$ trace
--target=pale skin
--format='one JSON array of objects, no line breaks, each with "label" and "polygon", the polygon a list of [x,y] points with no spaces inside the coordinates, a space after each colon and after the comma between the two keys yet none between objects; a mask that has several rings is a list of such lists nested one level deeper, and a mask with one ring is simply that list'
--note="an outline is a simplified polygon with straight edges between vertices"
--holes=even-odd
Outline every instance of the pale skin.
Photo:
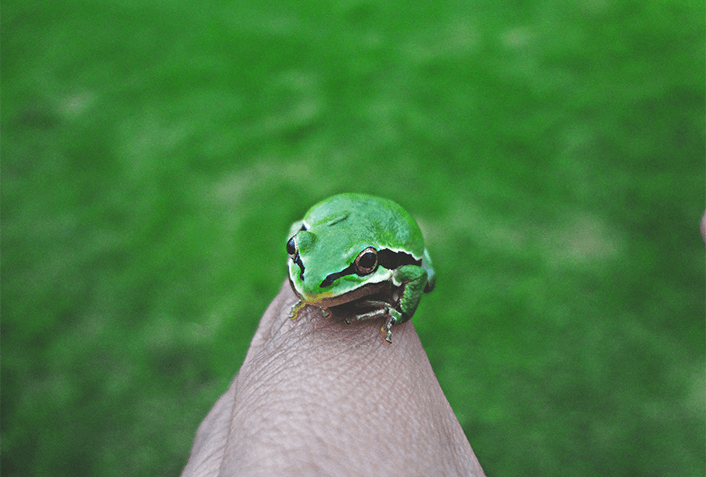
[{"label": "pale skin", "polygon": [[412,322],[396,325],[393,345],[386,344],[380,333],[381,319],[345,322],[342,318],[322,316],[318,308],[306,305],[294,320],[289,319],[289,312],[297,299],[286,280],[280,291],[263,315],[244,362],[227,392],[220,398],[199,427],[189,461],[182,476],[353,476],[484,476],[483,471],[435,376]]}]

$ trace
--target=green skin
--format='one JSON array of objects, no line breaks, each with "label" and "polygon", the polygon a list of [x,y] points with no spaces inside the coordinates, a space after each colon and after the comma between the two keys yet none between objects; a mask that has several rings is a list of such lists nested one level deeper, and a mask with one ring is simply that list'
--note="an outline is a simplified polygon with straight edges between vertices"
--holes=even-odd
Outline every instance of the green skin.
[{"label": "green skin", "polygon": [[391,343],[392,336],[391,327],[412,318],[424,292],[430,292],[435,286],[435,275],[417,223],[402,207],[390,200],[362,194],[345,193],[331,197],[313,206],[302,220],[292,225],[287,243],[289,278],[293,290],[300,300],[292,308],[290,316],[293,320],[305,305],[318,306],[324,316],[329,315],[327,308],[354,302],[356,307],[372,310],[356,315],[357,321],[387,316],[388,319],[382,329],[386,342]]}]

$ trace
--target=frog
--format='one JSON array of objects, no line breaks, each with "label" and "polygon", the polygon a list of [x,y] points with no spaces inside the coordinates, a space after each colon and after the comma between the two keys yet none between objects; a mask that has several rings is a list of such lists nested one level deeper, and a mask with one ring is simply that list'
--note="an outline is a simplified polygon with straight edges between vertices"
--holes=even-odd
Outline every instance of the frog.
[{"label": "frog", "polygon": [[324,317],[329,316],[331,308],[352,304],[356,321],[388,317],[381,329],[386,343],[392,344],[392,327],[410,320],[417,309],[423,294],[431,292],[435,288],[436,276],[418,224],[404,208],[392,200],[362,193],[340,193],[317,203],[308,210],[302,220],[292,223],[286,244],[289,283],[298,300],[291,308],[289,317],[294,320],[305,306],[317,307]]}]

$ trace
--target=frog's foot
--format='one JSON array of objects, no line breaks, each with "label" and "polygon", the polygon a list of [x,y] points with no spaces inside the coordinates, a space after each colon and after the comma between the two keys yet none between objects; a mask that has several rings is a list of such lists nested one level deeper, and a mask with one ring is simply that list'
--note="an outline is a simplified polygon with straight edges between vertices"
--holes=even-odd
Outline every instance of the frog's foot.
[{"label": "frog's foot", "polygon": [[401,314],[395,309],[391,309],[388,311],[389,317],[385,324],[380,330],[385,333],[385,342],[392,344],[392,334],[391,327],[395,325],[401,318]]},{"label": "frog's foot", "polygon": [[303,308],[307,305],[305,303],[301,301],[297,301],[291,308],[289,315],[289,318],[292,320],[296,319],[298,315],[302,308]]}]

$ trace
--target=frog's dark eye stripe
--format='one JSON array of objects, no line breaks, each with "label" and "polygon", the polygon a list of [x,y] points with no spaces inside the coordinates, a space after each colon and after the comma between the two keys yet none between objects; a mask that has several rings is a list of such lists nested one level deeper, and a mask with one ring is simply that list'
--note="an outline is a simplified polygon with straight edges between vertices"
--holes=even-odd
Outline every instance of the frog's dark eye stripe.
[{"label": "frog's dark eye stripe", "polygon": [[320,285],[320,288],[324,288],[330,286],[334,281],[343,276],[349,275],[355,273],[355,269],[354,265],[350,265],[350,266],[340,272],[334,273],[329,275],[324,279]]},{"label": "frog's dark eye stripe", "polygon": [[296,257],[293,259],[295,263],[299,266],[301,270],[300,275],[300,279],[304,281],[304,277],[305,267],[303,263],[299,254],[297,253]]},{"label": "frog's dark eye stripe", "polygon": [[[358,274],[362,276],[371,273],[376,269],[378,265],[390,270],[406,265],[421,265],[421,259],[417,260],[412,256],[403,252],[397,252],[387,249],[377,251],[377,264],[373,266],[370,272],[363,274],[358,273],[356,266],[356,261],[360,262],[362,259],[365,265],[362,254],[358,254],[355,262],[345,269],[339,272],[328,275],[320,284],[320,288],[324,288],[333,284],[335,280],[347,275]],[[364,252],[368,252],[367,248]]]},{"label": "frog's dark eye stripe", "polygon": [[422,260],[416,260],[413,256],[403,252],[397,252],[387,249],[383,249],[378,252],[378,260],[380,265],[385,268],[390,270],[398,268],[405,265],[421,265]]}]

